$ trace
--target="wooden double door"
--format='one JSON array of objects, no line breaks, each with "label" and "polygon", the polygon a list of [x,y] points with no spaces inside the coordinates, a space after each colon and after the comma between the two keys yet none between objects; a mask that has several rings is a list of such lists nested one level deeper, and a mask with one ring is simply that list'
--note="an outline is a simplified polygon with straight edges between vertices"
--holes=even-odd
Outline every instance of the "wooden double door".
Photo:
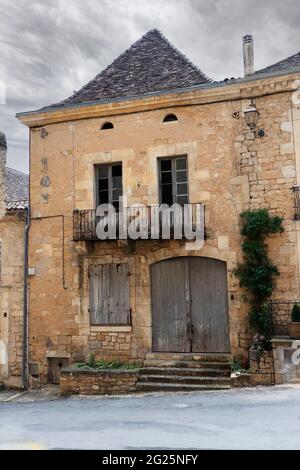
[{"label": "wooden double door", "polygon": [[227,275],[226,263],[216,259],[200,257],[181,257],[161,261],[150,267],[152,307],[152,348],[154,352],[215,352],[226,353],[230,352],[228,306]]}]

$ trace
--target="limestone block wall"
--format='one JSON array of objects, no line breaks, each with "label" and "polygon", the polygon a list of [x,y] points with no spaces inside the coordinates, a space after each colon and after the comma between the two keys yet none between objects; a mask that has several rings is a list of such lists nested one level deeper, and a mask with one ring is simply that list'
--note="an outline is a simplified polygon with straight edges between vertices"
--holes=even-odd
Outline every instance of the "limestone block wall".
[{"label": "limestone block wall", "polygon": [[[38,364],[41,381],[47,381],[47,357],[68,357],[71,362],[84,359],[92,352],[101,357],[117,356],[121,359],[142,359],[151,348],[152,335],[149,266],[156,261],[175,256],[208,256],[226,261],[228,272],[228,293],[231,347],[234,355],[247,357],[250,337],[246,305],[243,301],[243,293],[231,271],[241,258],[240,214],[243,210],[267,207],[272,213],[284,216],[285,233],[271,236],[269,242],[270,254],[282,274],[276,284],[275,299],[293,299],[298,297],[298,246],[294,214],[292,186],[296,180],[296,163],[293,142],[287,123],[291,121],[291,91],[257,97],[256,105],[260,113],[259,127],[265,128],[266,136],[260,139],[244,125],[243,110],[250,102],[244,99],[161,110],[152,110],[110,117],[115,129],[100,131],[101,125],[107,118],[94,118],[46,125],[47,135],[42,137],[40,128],[31,129],[31,202],[32,216],[29,260],[36,273],[30,280],[30,327],[29,336],[31,361]],[[202,250],[186,250],[185,245],[177,241],[137,241],[133,251],[116,242],[74,243],[72,239],[72,213],[74,209],[91,209],[95,207],[94,165],[112,162],[123,162],[123,191],[128,203],[158,204],[158,157],[186,154],[188,158],[189,190],[190,203],[202,202],[205,206],[206,240]],[[127,262],[130,269],[130,305],[132,313],[132,326],[125,327],[90,327],[88,307],[88,267],[90,263],[112,263]],[[171,111],[179,117],[177,122],[163,123],[163,117]]]}]

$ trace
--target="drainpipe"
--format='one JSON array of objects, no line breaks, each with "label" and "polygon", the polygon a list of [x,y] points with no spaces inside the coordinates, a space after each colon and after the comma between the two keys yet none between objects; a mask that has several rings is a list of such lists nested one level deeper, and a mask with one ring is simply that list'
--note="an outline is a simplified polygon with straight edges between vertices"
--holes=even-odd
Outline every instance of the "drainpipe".
[{"label": "drainpipe", "polygon": [[26,209],[26,218],[24,232],[24,272],[23,295],[23,343],[22,366],[22,388],[27,391],[28,387],[28,239],[30,224],[30,205]]}]

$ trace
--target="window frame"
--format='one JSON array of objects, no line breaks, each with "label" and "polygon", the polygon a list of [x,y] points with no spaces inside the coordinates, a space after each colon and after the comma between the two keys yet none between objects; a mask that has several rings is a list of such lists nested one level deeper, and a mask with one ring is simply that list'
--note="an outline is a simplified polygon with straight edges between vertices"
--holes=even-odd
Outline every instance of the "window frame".
[{"label": "window frame", "polygon": [[[190,199],[189,196],[189,180],[188,161],[188,157],[186,153],[181,155],[168,156],[158,157],[158,173],[159,179],[158,177],[159,191],[159,204],[162,204],[162,177],[161,162],[165,160],[171,160],[172,195],[172,204],[178,203],[178,197],[183,196],[182,194],[178,196],[177,191],[177,183],[187,183],[187,190],[186,197],[187,195],[187,200],[186,204],[188,204]],[[185,159],[186,163],[186,170],[185,168],[187,179],[183,182],[178,182],[177,180],[176,173],[181,170],[176,170],[176,161],[181,159]]]},{"label": "window frame", "polygon": [[[104,167],[108,167],[108,202],[109,204],[113,204],[114,199],[113,198],[113,190],[116,189],[121,189],[121,197],[123,194],[123,167],[122,162],[115,162],[111,163],[107,163],[99,164],[94,165],[95,190],[95,202],[96,208],[100,205],[99,190],[99,169]],[[115,166],[121,166],[122,171],[121,180],[121,188],[113,188],[112,181],[112,168]]]}]

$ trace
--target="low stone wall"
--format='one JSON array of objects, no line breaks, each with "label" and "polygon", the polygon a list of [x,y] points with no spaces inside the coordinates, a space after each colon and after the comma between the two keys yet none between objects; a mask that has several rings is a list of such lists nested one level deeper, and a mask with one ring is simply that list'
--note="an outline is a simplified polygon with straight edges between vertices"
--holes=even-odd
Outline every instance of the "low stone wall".
[{"label": "low stone wall", "polygon": [[88,368],[79,368],[69,367],[62,369],[60,380],[60,389],[63,396],[75,394],[89,395],[116,394],[134,392],[138,376],[138,370],[96,370]]},{"label": "low stone wall", "polygon": [[274,364],[273,355],[272,351],[263,351],[260,357],[256,355],[256,351],[250,351],[250,363],[251,381],[251,385],[255,386],[256,385],[274,385]]}]

